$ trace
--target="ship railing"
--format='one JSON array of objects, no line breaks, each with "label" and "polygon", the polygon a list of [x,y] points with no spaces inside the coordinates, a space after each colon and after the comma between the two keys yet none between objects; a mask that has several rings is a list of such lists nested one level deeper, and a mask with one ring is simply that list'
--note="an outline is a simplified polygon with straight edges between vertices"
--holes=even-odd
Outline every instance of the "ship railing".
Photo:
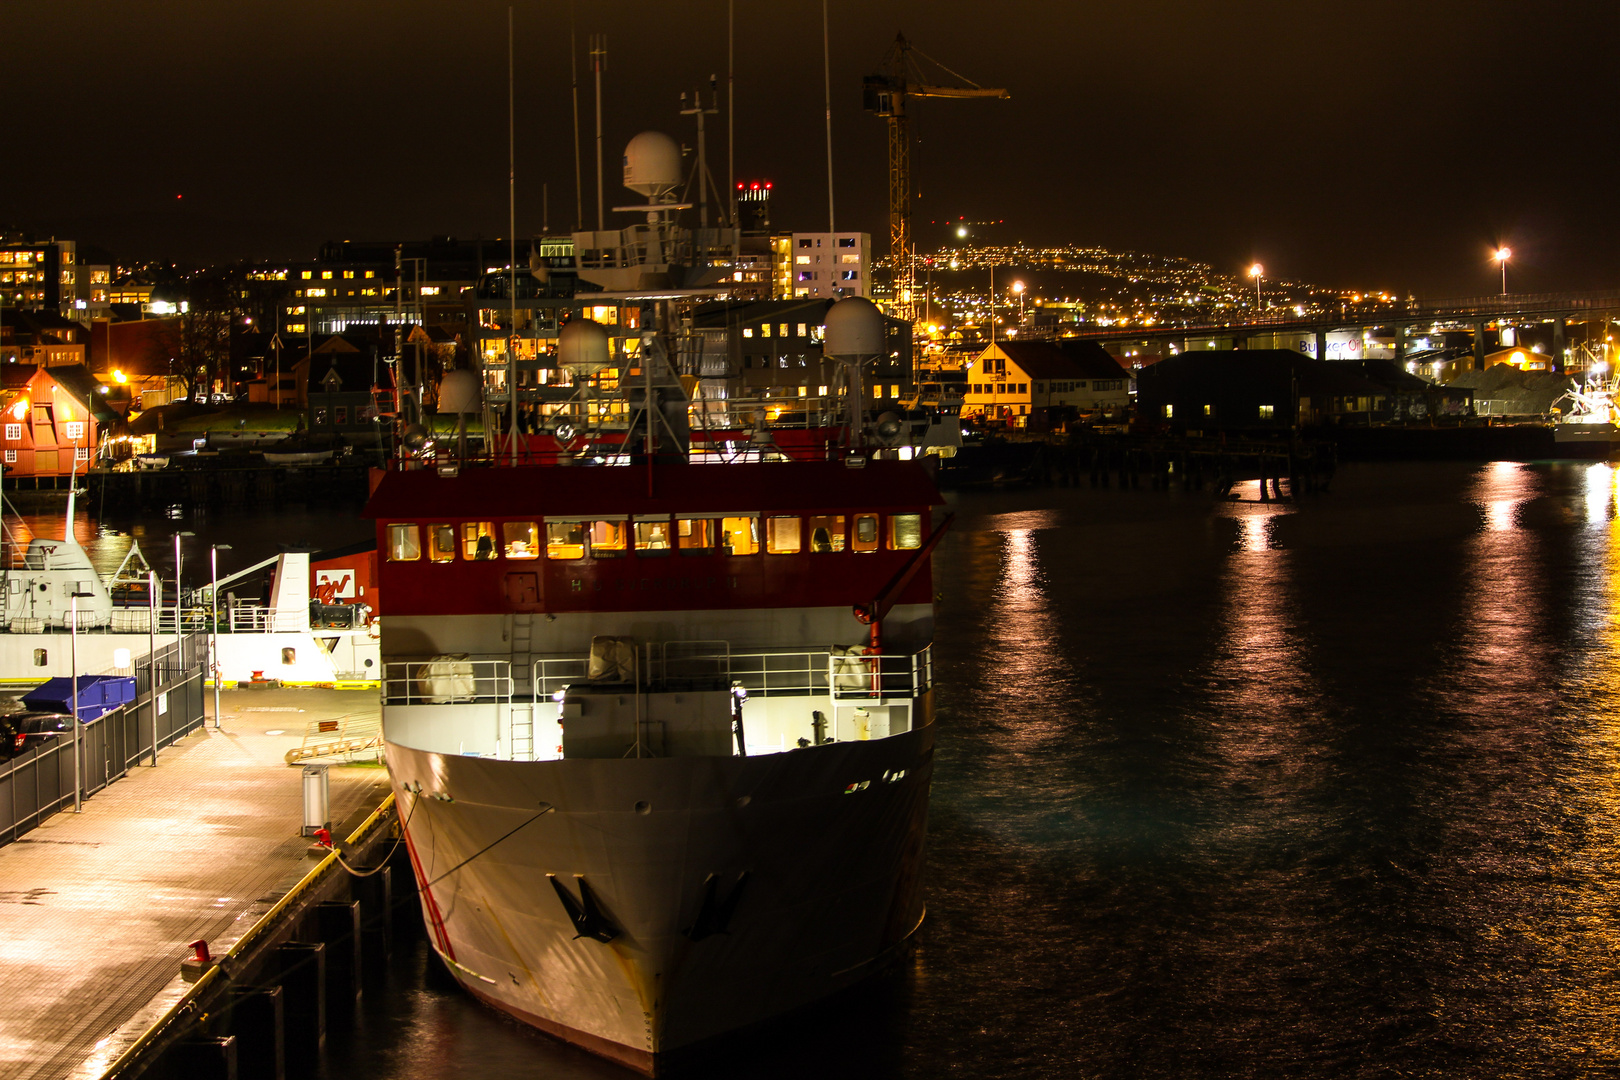
[{"label": "ship railing", "polygon": [[[163,635],[175,634],[176,619],[172,608],[159,612],[155,627],[150,626],[152,616],[148,608],[114,608],[109,614],[98,615],[92,611],[82,610],[77,613],[78,624],[77,629],[79,633],[145,633],[151,630]],[[31,634],[70,630],[73,620],[69,612],[56,612],[49,617],[20,615],[0,618],[0,632]],[[209,613],[188,611],[180,621],[185,633],[194,633],[207,631]]]},{"label": "ship railing", "polygon": [[510,661],[438,656],[387,662],[383,665],[382,696],[385,705],[430,705],[480,703],[511,704],[514,692]]},{"label": "ship railing", "polygon": [[[181,611],[178,620],[174,608],[159,608],[157,620],[157,633],[175,634],[177,621],[186,633],[205,632],[209,627],[210,613],[206,608],[192,608]],[[143,610],[143,618],[147,617]]]},{"label": "ship railing", "polygon": [[581,656],[535,659],[532,668],[532,683],[535,700],[539,701],[563,690],[569,685],[588,681],[589,658]]},{"label": "ship railing", "polygon": [[[836,700],[915,697],[933,688],[931,645],[916,653],[873,654],[861,649],[786,650],[734,653],[724,640],[666,642],[646,655],[643,665],[646,682],[668,688],[717,683],[744,688],[751,697],[794,696],[827,696]],[[589,657],[576,656],[535,659],[532,670],[532,684],[536,701],[589,681]]]},{"label": "ship railing", "polygon": [[275,608],[256,605],[238,605],[229,611],[229,631],[233,633],[262,633],[302,631],[308,628],[308,617],[299,612],[279,611]]}]

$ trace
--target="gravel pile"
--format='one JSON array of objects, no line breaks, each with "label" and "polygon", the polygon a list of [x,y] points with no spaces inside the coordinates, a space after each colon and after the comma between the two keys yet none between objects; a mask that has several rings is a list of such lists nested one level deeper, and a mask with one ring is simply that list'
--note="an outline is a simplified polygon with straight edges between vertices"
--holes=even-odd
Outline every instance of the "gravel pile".
[{"label": "gravel pile", "polygon": [[[1556,401],[1576,384],[1568,375],[1543,372],[1524,372],[1509,364],[1496,364],[1482,372],[1464,372],[1451,379],[1448,385],[1473,389],[1477,411],[1494,415],[1547,415]],[[1480,403],[1490,401],[1488,409]]]}]

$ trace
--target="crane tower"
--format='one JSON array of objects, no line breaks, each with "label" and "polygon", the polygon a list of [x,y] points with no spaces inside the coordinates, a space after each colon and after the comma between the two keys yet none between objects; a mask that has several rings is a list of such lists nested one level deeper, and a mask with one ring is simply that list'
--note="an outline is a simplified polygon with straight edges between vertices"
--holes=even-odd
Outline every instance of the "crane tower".
[{"label": "crane tower", "polygon": [[[982,87],[918,50],[900,32],[886,54],[880,74],[865,77],[863,84],[864,109],[888,120],[888,159],[890,259],[894,293],[893,314],[906,319],[915,319],[916,304],[914,298],[915,256],[911,222],[912,204],[907,100],[914,97],[963,98],[1009,98],[1006,89]],[[919,56],[964,85],[950,85],[928,78],[917,61]]]}]

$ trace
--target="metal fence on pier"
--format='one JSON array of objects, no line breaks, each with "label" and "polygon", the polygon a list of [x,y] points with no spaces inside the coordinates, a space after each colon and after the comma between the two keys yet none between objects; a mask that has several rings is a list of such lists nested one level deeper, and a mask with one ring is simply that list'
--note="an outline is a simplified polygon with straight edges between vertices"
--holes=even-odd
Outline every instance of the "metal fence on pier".
[{"label": "metal fence on pier", "polygon": [[[87,799],[142,764],[156,764],[159,751],[201,727],[205,719],[204,677],[207,651],[206,634],[190,634],[159,650],[152,664],[144,656],[135,662],[136,697],[133,703],[80,726],[80,798]],[[10,843],[74,801],[74,743],[70,737],[59,737],[0,763],[0,844]]]}]

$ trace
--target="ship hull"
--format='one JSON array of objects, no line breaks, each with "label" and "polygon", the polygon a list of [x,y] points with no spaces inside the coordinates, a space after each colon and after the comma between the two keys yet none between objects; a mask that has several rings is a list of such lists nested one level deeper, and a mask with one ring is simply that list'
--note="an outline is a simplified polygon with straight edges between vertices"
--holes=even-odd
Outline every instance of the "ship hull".
[{"label": "ship hull", "polygon": [[[857,983],[892,957],[923,919],[922,864],[933,747],[933,724],[925,723],[901,735],[761,756],[519,762],[433,753],[389,742],[388,758],[430,936],[454,977],[481,1000],[551,1034],[650,1075],[667,1054],[808,1005]],[[562,893],[597,916],[578,923]],[[931,714],[931,700],[918,699],[919,716]]]},{"label": "ship hull", "polygon": [[1613,423],[1604,422],[1595,424],[1566,423],[1554,425],[1554,442],[1556,454],[1561,457],[1600,460],[1610,458],[1620,446],[1620,429]]}]

